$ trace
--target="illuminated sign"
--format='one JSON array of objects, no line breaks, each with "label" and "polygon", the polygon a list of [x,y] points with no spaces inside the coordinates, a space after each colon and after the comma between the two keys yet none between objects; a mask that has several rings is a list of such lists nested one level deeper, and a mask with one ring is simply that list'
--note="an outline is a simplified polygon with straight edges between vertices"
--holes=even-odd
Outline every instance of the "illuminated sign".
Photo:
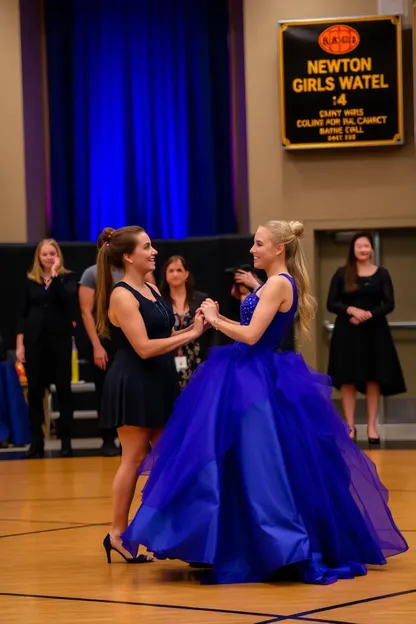
[{"label": "illuminated sign", "polygon": [[383,145],[399,145],[403,143],[402,76],[402,46],[400,18],[395,16],[380,16],[304,21],[291,21],[279,22],[280,101],[281,113],[282,146],[289,149],[326,148]]}]

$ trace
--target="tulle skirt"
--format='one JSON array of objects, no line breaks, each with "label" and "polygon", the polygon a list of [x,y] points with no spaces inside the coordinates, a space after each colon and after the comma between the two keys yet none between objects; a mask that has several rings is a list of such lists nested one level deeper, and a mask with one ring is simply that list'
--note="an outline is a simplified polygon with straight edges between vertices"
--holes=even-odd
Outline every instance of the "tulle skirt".
[{"label": "tulle skirt", "polygon": [[214,350],[208,361],[201,365],[176,403],[173,414],[161,438],[141,468],[141,473],[151,472],[143,492],[142,504],[123,536],[124,545],[134,555],[141,543],[159,557],[213,564],[209,583],[261,582],[276,574],[305,582],[327,584],[337,580],[366,574],[366,564],[384,564],[387,557],[406,551],[408,546],[395,524],[388,506],[388,492],[380,481],[374,463],[349,439],[347,427],[332,405],[330,378],[310,369],[299,354],[273,352],[238,344]]}]

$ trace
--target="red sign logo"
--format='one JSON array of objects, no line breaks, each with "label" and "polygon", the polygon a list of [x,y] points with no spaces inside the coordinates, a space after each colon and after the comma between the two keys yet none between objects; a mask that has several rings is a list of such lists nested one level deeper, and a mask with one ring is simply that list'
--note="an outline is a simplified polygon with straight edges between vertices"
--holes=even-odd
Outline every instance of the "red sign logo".
[{"label": "red sign logo", "polygon": [[360,44],[360,35],[355,29],[347,25],[334,25],[324,30],[319,37],[318,43],[323,50],[331,54],[344,54],[353,51]]}]

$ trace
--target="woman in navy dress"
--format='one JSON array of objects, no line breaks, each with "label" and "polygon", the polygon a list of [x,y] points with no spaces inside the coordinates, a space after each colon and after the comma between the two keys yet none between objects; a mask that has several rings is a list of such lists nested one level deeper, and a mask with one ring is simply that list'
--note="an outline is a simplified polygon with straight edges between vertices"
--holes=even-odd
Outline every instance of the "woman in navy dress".
[{"label": "woman in navy dress", "polygon": [[330,378],[308,368],[300,355],[293,352],[279,353],[277,349],[294,321],[301,332],[307,333],[316,303],[309,293],[309,282],[299,238],[303,230],[302,223],[273,221],[257,230],[252,251],[255,268],[265,270],[268,277],[266,284],[246,298],[241,307],[241,325],[220,315],[214,301],[203,302],[202,308],[206,321],[236,342],[233,346],[220,348],[199,367],[177,402],[167,427],[141,471],[151,468],[150,476],[144,489],[142,505],[122,537],[124,546],[134,555],[140,542],[158,556],[212,564],[209,582],[226,583],[266,581],[277,573],[309,583],[328,584],[340,579],[366,574],[366,564],[384,564],[387,557],[407,550],[407,544],[394,523],[387,503],[388,493],[379,480],[375,466],[350,438],[347,427],[332,405]]},{"label": "woman in navy dress", "polygon": [[[113,483],[113,521],[111,530],[104,540],[108,561],[111,562],[111,551],[116,550],[129,563],[143,563],[152,560],[143,555],[133,556],[123,548],[120,537],[128,523],[128,516],[136,485],[138,469],[145,458],[150,444],[154,444],[160,435],[172,411],[174,401],[179,393],[179,386],[172,353],[179,347],[199,338],[203,330],[202,314],[198,314],[194,320],[194,324],[182,332],[173,333],[174,315],[161,296],[158,289],[145,281],[147,274],[155,269],[155,258],[157,253],[145,231],[137,226],[127,226],[110,233],[99,251],[97,261],[97,330],[101,338],[110,337],[115,343],[115,356],[106,376],[99,424],[102,429],[116,429],[122,448],[121,462]],[[123,278],[113,287],[112,269],[122,269]]]}]

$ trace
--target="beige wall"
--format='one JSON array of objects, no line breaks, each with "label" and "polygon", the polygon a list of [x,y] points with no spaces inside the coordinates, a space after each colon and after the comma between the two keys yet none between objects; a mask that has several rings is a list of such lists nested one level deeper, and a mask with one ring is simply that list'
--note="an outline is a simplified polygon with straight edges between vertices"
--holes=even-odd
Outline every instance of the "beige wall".
[{"label": "beige wall", "polygon": [[[403,224],[410,224],[416,221],[416,161],[413,138],[413,113],[411,55],[411,32],[405,33],[405,123],[406,145],[402,147],[319,151],[285,152],[281,149],[279,117],[277,21],[285,19],[298,19],[377,14],[377,0],[244,0],[244,38],[249,186],[249,203],[251,230],[269,218],[295,219],[302,220],[309,226],[310,236],[305,242],[313,281],[315,262],[313,230],[318,229],[366,226],[378,227],[386,226],[400,218]],[[316,341],[304,352],[314,364]]]},{"label": "beige wall", "polygon": [[0,242],[23,242],[27,240],[24,146],[22,86],[19,5],[19,0],[0,0],[0,84],[1,88],[0,107]]}]

